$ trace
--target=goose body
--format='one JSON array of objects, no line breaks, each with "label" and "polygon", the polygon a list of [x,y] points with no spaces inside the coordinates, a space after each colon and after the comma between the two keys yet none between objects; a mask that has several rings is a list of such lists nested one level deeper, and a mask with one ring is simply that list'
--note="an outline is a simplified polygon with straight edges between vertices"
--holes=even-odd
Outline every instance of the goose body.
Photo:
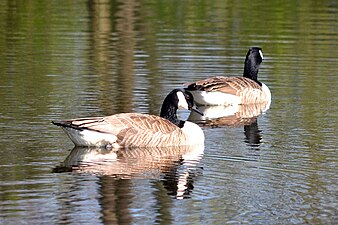
[{"label": "goose body", "polygon": [[85,118],[56,122],[52,122],[54,125],[61,126],[68,136],[76,146],[94,146],[119,148],[128,147],[160,147],[204,144],[204,135],[202,130],[198,125],[191,122],[178,120],[176,113],[178,108],[182,108],[192,110],[196,110],[193,106],[194,103],[192,94],[182,89],[175,89],[168,94],[163,103],[160,116],[136,113],[122,113],[104,117]]},{"label": "goose body", "polygon": [[248,52],[245,60],[243,77],[233,77],[217,76],[209,78],[186,84],[186,90],[190,91],[193,94],[196,104],[201,105],[226,105],[249,104],[267,102],[271,101],[271,93],[269,89],[265,84],[258,81],[257,78],[259,67],[263,59],[262,49],[257,47],[251,47]]}]

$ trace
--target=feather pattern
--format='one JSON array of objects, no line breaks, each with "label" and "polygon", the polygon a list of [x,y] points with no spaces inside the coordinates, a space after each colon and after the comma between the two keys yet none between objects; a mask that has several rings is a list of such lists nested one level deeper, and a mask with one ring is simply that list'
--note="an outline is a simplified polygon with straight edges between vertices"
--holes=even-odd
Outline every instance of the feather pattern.
[{"label": "feather pattern", "polygon": [[[250,104],[271,101],[271,93],[267,86],[257,80],[258,69],[263,59],[261,49],[257,47],[254,47],[249,49],[245,60],[243,77],[235,77],[217,76],[185,84],[186,90],[191,91],[197,104],[202,105],[211,105],[218,104],[222,105],[243,104]],[[226,94],[223,96],[219,94]],[[220,99],[218,102],[216,98]]]},{"label": "feather pattern", "polygon": [[142,147],[151,146],[156,147],[167,146],[188,145],[186,136],[185,136],[180,128],[169,121],[158,116],[134,113],[122,113],[110,116],[91,118],[67,121],[63,121],[63,125],[80,130],[89,130],[101,133],[106,133],[117,137],[116,143],[121,147]]},{"label": "feather pattern", "polygon": [[[200,144],[204,144],[204,135],[202,130],[197,125],[187,121],[181,121],[177,119],[176,112],[180,101],[190,101],[186,105],[189,109],[193,109],[193,96],[185,91],[180,89],[176,89],[170,93],[164,101],[161,112],[162,117],[153,115],[134,113],[122,113],[104,117],[83,118],[58,122],[51,122],[55,125],[61,126],[76,146],[104,146],[111,145],[115,148],[126,147],[157,147],[174,146]],[[181,100],[177,99],[178,96],[182,96]],[[173,110],[163,110],[171,108]],[[199,137],[196,140],[196,134]],[[179,92],[184,94],[176,94]],[[188,126],[190,130],[186,130]]]},{"label": "feather pattern", "polygon": [[195,90],[208,91],[217,91],[229,93],[235,95],[239,95],[239,92],[249,88],[251,89],[255,89],[262,90],[261,86],[254,81],[250,79],[243,77],[231,77],[218,76],[210,78],[203,80],[202,80],[195,82],[196,87]]}]

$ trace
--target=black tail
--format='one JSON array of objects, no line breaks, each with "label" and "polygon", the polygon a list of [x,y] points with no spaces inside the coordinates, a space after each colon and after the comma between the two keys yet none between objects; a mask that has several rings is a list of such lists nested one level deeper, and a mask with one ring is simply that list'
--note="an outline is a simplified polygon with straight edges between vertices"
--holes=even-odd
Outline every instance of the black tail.
[{"label": "black tail", "polygon": [[196,84],[197,83],[189,83],[188,85],[187,83],[184,89],[184,90],[191,91],[198,90],[198,88]]},{"label": "black tail", "polygon": [[51,121],[53,125],[64,127],[66,127],[82,131],[84,129],[80,127],[80,126],[72,124],[72,122],[70,121],[61,121],[57,122]]},{"label": "black tail", "polygon": [[61,122],[57,122],[51,121],[52,124],[58,126],[63,126],[63,123]]}]

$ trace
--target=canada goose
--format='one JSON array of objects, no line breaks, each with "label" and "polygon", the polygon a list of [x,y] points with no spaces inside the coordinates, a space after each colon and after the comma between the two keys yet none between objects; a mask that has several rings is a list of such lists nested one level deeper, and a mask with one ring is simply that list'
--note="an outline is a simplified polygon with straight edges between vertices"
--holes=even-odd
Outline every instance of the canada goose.
[{"label": "canada goose", "polygon": [[190,91],[193,94],[196,104],[201,105],[224,105],[247,104],[271,101],[271,93],[269,89],[265,84],[258,81],[257,78],[259,67],[263,59],[262,49],[258,47],[251,47],[248,51],[245,60],[243,77],[232,77],[218,76],[186,84],[186,90]]},{"label": "canada goose", "polygon": [[95,146],[116,148],[131,147],[159,147],[204,144],[204,134],[202,130],[198,125],[191,122],[178,120],[176,112],[178,108],[193,110],[199,112],[194,106],[194,101],[191,93],[182,89],[174,89],[167,95],[162,104],[160,116],[151,115],[136,113],[122,113],[104,117],[85,118],[56,122],[52,122],[54,125],[61,126],[65,132],[76,146]]}]

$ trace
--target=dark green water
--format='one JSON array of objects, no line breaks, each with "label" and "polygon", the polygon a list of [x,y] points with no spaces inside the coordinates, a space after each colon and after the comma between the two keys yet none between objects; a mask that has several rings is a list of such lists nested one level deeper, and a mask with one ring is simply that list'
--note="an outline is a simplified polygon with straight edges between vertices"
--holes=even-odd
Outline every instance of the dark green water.
[{"label": "dark green water", "polygon": [[[127,1],[0,1],[0,97],[1,101],[0,122],[0,224],[263,224],[334,224],[337,220],[337,180],[338,44],[338,1],[267,1]],[[262,46],[264,58],[258,78],[270,87],[272,98],[270,109],[250,125],[203,126],[206,138],[205,149],[151,149],[125,152],[116,160],[117,155],[86,149],[75,149],[60,129],[51,125],[50,121],[55,120],[113,114],[123,112],[136,112],[158,114],[163,99],[170,90],[190,81],[217,75],[242,75],[245,54],[250,46]],[[76,165],[71,172],[66,165],[74,165],[79,158],[85,162],[83,166]],[[181,117],[188,118],[188,112],[180,112]]]}]

